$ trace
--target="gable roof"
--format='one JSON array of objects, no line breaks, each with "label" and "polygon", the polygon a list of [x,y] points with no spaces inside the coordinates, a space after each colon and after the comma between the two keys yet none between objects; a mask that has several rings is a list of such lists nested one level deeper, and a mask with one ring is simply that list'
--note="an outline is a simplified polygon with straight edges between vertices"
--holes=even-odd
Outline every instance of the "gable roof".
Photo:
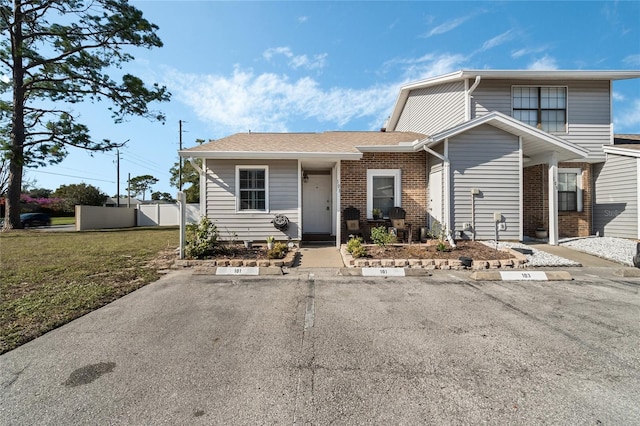
[{"label": "gable roof", "polygon": [[640,78],[640,71],[634,70],[622,70],[618,71],[604,70],[490,70],[463,70],[458,71],[410,83],[401,87],[399,94],[387,123],[386,128],[393,130],[396,126],[409,95],[411,91],[456,81],[462,81],[470,79],[480,79],[478,81],[496,79],[525,80],[536,80],[540,81],[551,80],[606,80],[611,81]]},{"label": "gable roof", "polygon": [[514,118],[496,111],[463,123],[427,138],[416,145],[416,149],[424,146],[428,148],[436,145],[446,139],[457,135],[482,125],[487,124],[522,138],[522,145],[524,154],[530,157],[542,155],[550,150],[555,151],[559,161],[585,157],[588,157],[588,150],[570,142],[524,123]]},{"label": "gable roof", "polygon": [[607,145],[603,146],[604,152],[610,154],[624,155],[625,156],[640,158],[640,144],[618,144],[616,145]]},{"label": "gable roof", "polygon": [[615,145],[624,144],[640,144],[640,134],[615,134],[614,137],[614,143]]},{"label": "gable roof", "polygon": [[366,150],[393,150],[413,151],[413,146],[420,140],[424,139],[425,135],[412,132],[364,132],[357,132],[289,133],[239,133],[191,148],[179,151],[180,157],[207,158],[245,158],[268,159],[293,159],[326,157],[346,159],[359,159]]}]

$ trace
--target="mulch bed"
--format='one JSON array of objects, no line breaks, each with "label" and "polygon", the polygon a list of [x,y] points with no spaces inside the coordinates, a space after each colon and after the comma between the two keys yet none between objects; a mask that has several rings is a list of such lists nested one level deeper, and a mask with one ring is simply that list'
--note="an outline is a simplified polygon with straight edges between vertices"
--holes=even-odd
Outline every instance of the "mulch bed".
[{"label": "mulch bed", "polygon": [[384,247],[380,247],[373,245],[367,245],[367,258],[378,259],[457,259],[462,256],[468,257],[474,260],[488,260],[511,259],[516,257],[510,253],[492,248],[480,242],[463,240],[456,241],[456,248],[452,249],[448,243],[446,243],[446,251],[440,251],[436,250],[437,241],[431,240],[424,244],[398,245],[391,245]]}]

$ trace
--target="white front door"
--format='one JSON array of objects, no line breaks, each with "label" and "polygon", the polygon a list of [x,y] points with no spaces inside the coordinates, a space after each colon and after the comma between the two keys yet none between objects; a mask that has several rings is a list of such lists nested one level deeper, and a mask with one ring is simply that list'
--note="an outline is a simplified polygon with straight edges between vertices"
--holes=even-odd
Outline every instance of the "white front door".
[{"label": "white front door", "polygon": [[430,173],[429,178],[429,188],[428,192],[429,198],[429,204],[428,208],[429,212],[429,224],[431,229],[433,229],[433,224],[436,220],[442,225],[442,171],[437,171],[439,172]]},{"label": "white front door", "polygon": [[303,220],[302,224],[303,228],[303,233],[323,233],[330,234],[332,229],[331,179],[331,174],[308,174],[308,181],[303,183],[303,205],[302,212]]}]

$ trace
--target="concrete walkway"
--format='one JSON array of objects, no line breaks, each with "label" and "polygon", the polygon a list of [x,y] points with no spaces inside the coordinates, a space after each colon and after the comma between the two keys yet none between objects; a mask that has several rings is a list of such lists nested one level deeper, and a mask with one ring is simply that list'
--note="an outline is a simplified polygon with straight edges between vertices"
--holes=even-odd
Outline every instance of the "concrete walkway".
[{"label": "concrete walkway", "polygon": [[527,242],[526,244],[533,247],[538,250],[542,251],[570,260],[581,263],[583,267],[600,267],[619,268],[625,265],[582,252],[563,246],[555,246],[538,242]]},{"label": "concrete walkway", "polygon": [[299,250],[299,257],[295,266],[303,268],[340,268],[344,267],[341,254],[338,249],[334,246],[310,245],[306,246],[303,244]]}]

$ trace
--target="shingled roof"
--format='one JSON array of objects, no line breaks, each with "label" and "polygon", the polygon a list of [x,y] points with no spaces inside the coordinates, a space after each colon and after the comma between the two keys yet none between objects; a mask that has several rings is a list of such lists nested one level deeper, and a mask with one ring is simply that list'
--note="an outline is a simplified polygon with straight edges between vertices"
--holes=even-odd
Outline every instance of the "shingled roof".
[{"label": "shingled roof", "polygon": [[260,153],[281,154],[285,153],[289,155],[302,154],[361,154],[363,147],[405,147],[410,148],[414,142],[424,139],[427,135],[411,132],[362,132],[287,133],[240,133],[184,150],[179,153],[184,157],[218,157],[244,153]]}]

